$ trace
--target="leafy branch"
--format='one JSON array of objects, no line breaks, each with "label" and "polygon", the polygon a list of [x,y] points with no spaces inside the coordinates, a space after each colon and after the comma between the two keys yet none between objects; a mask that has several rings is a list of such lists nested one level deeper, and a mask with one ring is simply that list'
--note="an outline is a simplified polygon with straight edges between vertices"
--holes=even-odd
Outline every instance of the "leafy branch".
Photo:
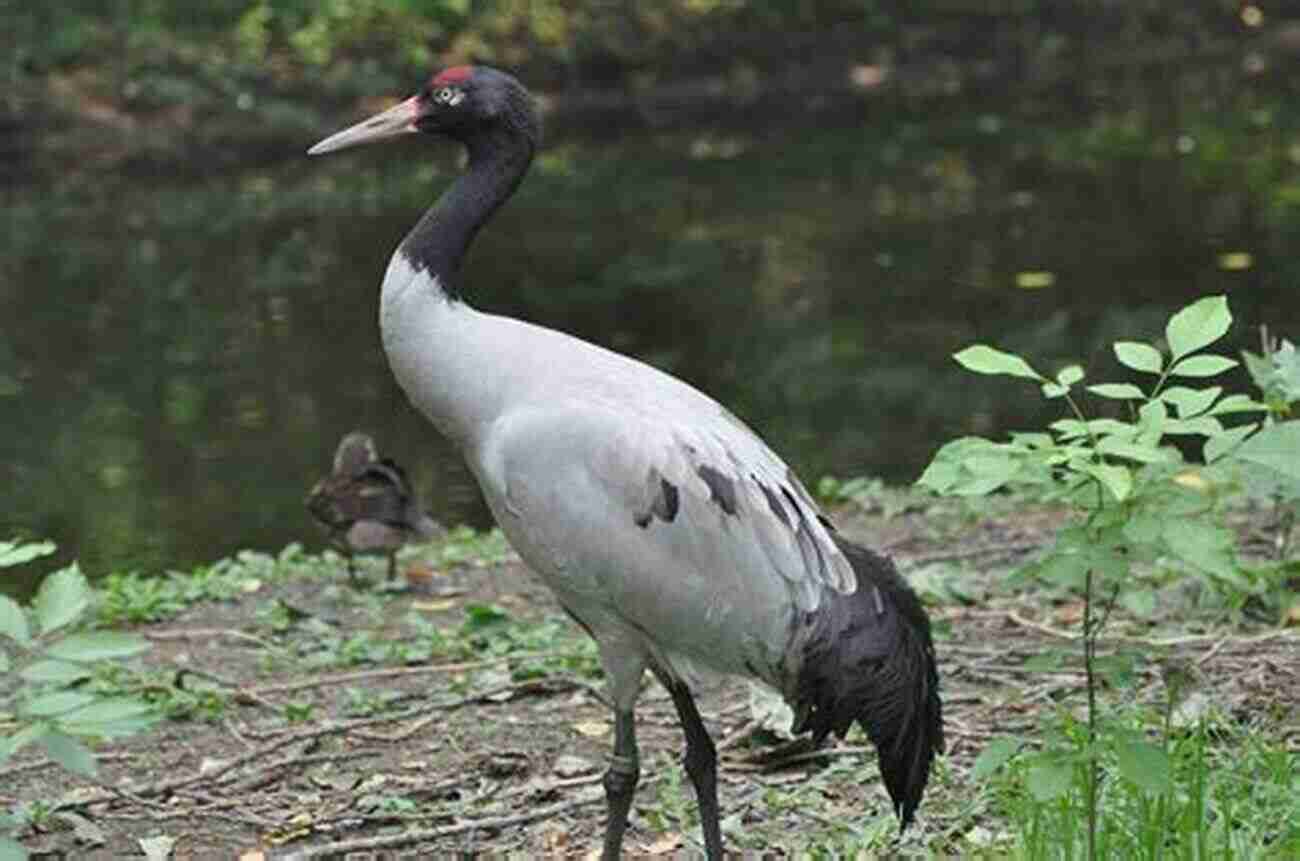
[{"label": "leafy branch", "polygon": [[[140,699],[98,693],[89,682],[102,664],[135,655],[149,648],[146,640],[126,632],[78,630],[76,626],[91,606],[92,590],[75,563],[45,577],[28,609],[7,596],[0,595],[0,675],[6,682],[0,690],[0,765],[29,744],[40,746],[51,760],[74,773],[92,775],[96,772],[95,756],[81,739],[103,739],[131,734],[149,727],[159,718],[152,706]],[[55,552],[53,544],[0,541],[0,568],[16,566]],[[21,845],[0,835],[0,853],[10,857],[25,857]],[[17,820],[10,815],[0,826],[16,826]]]},{"label": "leafy branch", "polygon": [[[1114,344],[1114,355],[1122,366],[1152,379],[1147,387],[1130,382],[1087,383],[1084,368],[1071,364],[1049,379],[1021,356],[978,343],[955,354],[956,361],[972,372],[1034,381],[1048,400],[1062,399],[1068,412],[1042,432],[1013,432],[1005,443],[969,436],[944,445],[917,483],[943,495],[984,496],[1008,486],[1037,492],[1047,499],[1069,503],[1081,517],[1061,531],[1048,554],[1018,572],[1082,595],[1082,641],[1088,716],[1085,736],[1073,744],[1028,755],[1027,787],[1038,802],[1050,802],[1069,790],[1076,776],[1082,785],[1087,819],[1087,855],[1096,858],[1102,753],[1116,754],[1122,775],[1145,791],[1168,792],[1171,772],[1165,748],[1103,721],[1096,696],[1106,668],[1099,662],[1096,645],[1114,604],[1128,587],[1132,606],[1149,605],[1154,600],[1133,589],[1135,567],[1171,557],[1225,589],[1246,596],[1255,588],[1235,559],[1234,536],[1223,521],[1218,503],[1220,491],[1251,469],[1300,492],[1300,421],[1280,421],[1300,383],[1292,352],[1265,347],[1266,357],[1243,356],[1265,395],[1263,402],[1242,394],[1225,394],[1222,385],[1195,385],[1239,366],[1236,359],[1203,351],[1230,331],[1232,319],[1225,296],[1205,297],[1172,315],[1165,328],[1165,346],[1127,340]],[[975,772],[988,773],[1018,754],[1018,744],[990,745]],[[1117,415],[1089,416],[1080,391],[1121,405]],[[1187,462],[1173,438],[1202,437],[1199,462]],[[1223,421],[1243,415],[1263,418],[1227,427]]]}]

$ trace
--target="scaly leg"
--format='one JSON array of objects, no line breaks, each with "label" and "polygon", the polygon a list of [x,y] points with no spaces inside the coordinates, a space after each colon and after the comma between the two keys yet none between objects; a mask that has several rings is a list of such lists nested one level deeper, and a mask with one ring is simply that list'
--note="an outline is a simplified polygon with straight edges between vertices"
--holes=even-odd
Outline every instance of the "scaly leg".
[{"label": "scaly leg", "polygon": [[639,760],[636,742],[634,715],[632,709],[625,711],[615,711],[614,748],[609,767],[604,776],[603,783],[607,799],[608,815],[602,858],[606,861],[615,861],[620,857],[622,841],[639,776]]},{"label": "scaly leg", "polygon": [[696,790],[707,859],[714,861],[723,857],[716,783],[716,749],[699,714],[689,688],[683,683],[674,680],[657,671],[656,675],[671,695],[684,731],[686,748],[683,765]]}]

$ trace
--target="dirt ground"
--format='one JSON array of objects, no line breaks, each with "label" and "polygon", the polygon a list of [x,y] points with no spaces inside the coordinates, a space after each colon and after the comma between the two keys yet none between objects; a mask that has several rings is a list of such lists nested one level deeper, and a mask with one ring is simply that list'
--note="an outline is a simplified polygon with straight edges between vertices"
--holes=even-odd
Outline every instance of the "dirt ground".
[{"label": "dirt ground", "polygon": [[[147,856],[198,859],[414,858],[448,854],[514,853],[585,857],[599,848],[604,812],[600,777],[610,741],[610,722],[585,638],[570,624],[548,628],[550,639],[495,653],[490,642],[474,655],[310,668],[324,630],[336,639],[365,632],[369,643],[428,640],[432,631],[462,629],[470,604],[494,604],[525,625],[560,615],[548,592],[515,560],[489,566],[463,565],[435,571],[430,590],[378,592],[382,563],[368,566],[372,589],[350,589],[341,570],[258,583],[234,601],[197,603],[175,619],[137,629],[155,644],[145,660],[180,687],[201,683],[221,691],[226,705],[204,719],[167,720],[147,734],[100,745],[98,780],[69,775],[26,750],[0,770],[0,806],[40,800],[44,815],[21,838],[34,857],[109,859]],[[1077,620],[1078,604],[1002,584],[1008,570],[1048,542],[1059,515],[1021,512],[940,526],[922,513],[841,519],[841,531],[891,553],[932,605],[945,708],[948,754],[938,763],[917,823],[892,851],[903,856],[938,850],[956,854],[971,829],[996,827],[966,772],[992,737],[1033,734],[1042,712],[1081,683],[1078,671],[1034,672],[1024,664],[1047,647],[1064,645]],[[895,828],[872,754],[859,734],[819,751],[782,748],[754,725],[747,686],[731,682],[700,697],[701,712],[721,750],[720,789],[725,838],[730,849],[776,856]],[[1300,748],[1300,632],[1271,624],[1225,627],[1174,619],[1138,621],[1117,610],[1109,644],[1137,646],[1148,659],[1139,664],[1139,696],[1163,697],[1162,676],[1177,665],[1230,714],[1276,714]],[[649,680],[637,712],[643,774],[625,847],[630,856],[699,851],[694,797],[678,766],[681,739],[671,701]],[[277,605],[290,622],[269,627],[267,606]]]}]

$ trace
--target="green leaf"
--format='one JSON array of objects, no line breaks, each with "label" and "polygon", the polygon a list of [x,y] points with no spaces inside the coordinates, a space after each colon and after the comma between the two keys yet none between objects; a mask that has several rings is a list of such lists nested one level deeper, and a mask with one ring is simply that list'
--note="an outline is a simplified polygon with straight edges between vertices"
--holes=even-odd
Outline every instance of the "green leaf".
[{"label": "green leaf", "polygon": [[16,566],[55,552],[56,547],[52,542],[26,543],[15,541],[0,541],[0,568]]},{"label": "green leaf", "polygon": [[1212,416],[1203,415],[1189,419],[1172,419],[1167,421],[1164,428],[1164,433],[1168,435],[1185,435],[1196,434],[1210,436],[1221,434],[1224,430],[1222,423]]},{"label": "green leaf", "polygon": [[28,861],[30,856],[24,846],[16,841],[4,836],[0,836],[0,861]]},{"label": "green leaf", "polygon": [[148,713],[113,721],[82,722],[62,719],[58,721],[59,727],[68,734],[106,739],[130,735],[143,731],[155,725],[161,719],[157,713]]},{"label": "green leaf", "polygon": [[1038,432],[1013,432],[1010,435],[1014,444],[1029,450],[1050,448],[1055,446],[1055,441],[1049,434]]},{"label": "green leaf", "polygon": [[1020,749],[1023,743],[1021,740],[1003,736],[992,740],[982,750],[973,764],[968,774],[969,778],[977,781],[982,780],[992,775],[1014,756]]},{"label": "green leaf", "polygon": [[1259,422],[1249,424],[1226,430],[1222,433],[1211,436],[1207,439],[1203,449],[1203,459],[1206,464],[1213,463],[1235,448],[1240,442],[1251,434],[1259,427]]},{"label": "green leaf", "polygon": [[48,654],[55,658],[73,661],[93,661],[108,658],[119,658],[137,654],[149,648],[148,642],[136,635],[110,631],[95,632],[74,634],[52,644],[47,649]]},{"label": "green leaf", "polygon": [[1048,427],[1058,432],[1063,440],[1066,440],[1086,436],[1088,432],[1088,428],[1087,424],[1076,419],[1060,419],[1051,423]]},{"label": "green leaf", "polygon": [[39,660],[26,667],[20,672],[20,676],[27,681],[35,683],[51,683],[67,685],[93,675],[91,671],[86,665],[69,662],[53,660]]},{"label": "green leaf", "polygon": [[84,725],[100,723],[111,723],[141,716],[152,711],[152,707],[147,703],[127,696],[98,700],[73,712],[62,715],[62,719]]},{"label": "green leaf", "polygon": [[1300,480],[1300,419],[1269,425],[1244,442],[1236,452],[1236,458],[1271,469],[1294,480]]},{"label": "green leaf", "polygon": [[1161,352],[1156,348],[1145,343],[1120,341],[1114,344],[1113,348],[1118,361],[1125,366],[1135,370],[1158,375],[1163,369],[1163,358]]},{"label": "green leaf", "polygon": [[1222,386],[1214,386],[1203,389],[1195,389],[1183,386],[1173,386],[1161,392],[1159,397],[1175,407],[1178,417],[1184,419],[1196,416],[1208,410],[1222,391]]},{"label": "green leaf", "polygon": [[1046,382],[1041,385],[1041,390],[1045,398],[1052,399],[1063,397],[1069,392],[1069,387],[1053,382]]},{"label": "green leaf", "polygon": [[1167,452],[1158,448],[1131,442],[1114,437],[1106,437],[1098,443],[1097,450],[1104,454],[1123,458],[1143,463],[1156,463],[1168,461],[1170,456]]},{"label": "green leaf", "polygon": [[1144,439],[1151,439],[1158,440],[1163,434],[1168,415],[1168,410],[1166,404],[1158,399],[1154,399],[1145,403],[1138,409],[1139,417],[1140,436]]},{"label": "green leaf", "polygon": [[1154,793],[1163,793],[1171,787],[1171,765],[1167,754],[1163,749],[1147,741],[1120,741],[1116,748],[1119,769],[1122,776],[1143,790]]},{"label": "green leaf", "polygon": [[97,697],[93,694],[75,690],[60,690],[33,698],[22,704],[21,709],[22,713],[35,717],[51,717],[66,713],[85,706],[95,701]]},{"label": "green leaf", "polygon": [[1176,313],[1170,319],[1166,327],[1166,339],[1176,360],[1219,339],[1228,331],[1232,320],[1225,296],[1214,296],[1201,299]]},{"label": "green leaf", "polygon": [[50,759],[54,761],[70,772],[90,776],[96,774],[96,762],[93,754],[83,743],[71,736],[56,730],[52,730],[41,737],[40,741]]},{"label": "green leaf", "polygon": [[1243,412],[1268,412],[1268,406],[1242,394],[1233,394],[1225,397],[1210,410],[1211,415],[1219,415]]},{"label": "green leaf", "polygon": [[472,631],[507,621],[510,615],[502,608],[493,604],[471,603],[464,606],[464,613],[466,617],[463,627],[468,631]]},{"label": "green leaf", "polygon": [[4,635],[22,645],[28,645],[31,640],[30,632],[26,616],[21,606],[7,596],[0,594],[0,634]]},{"label": "green leaf", "polygon": [[1014,445],[999,444],[977,437],[966,437],[945,444],[917,482],[941,494],[970,496],[985,494],[1001,486],[1019,471],[1019,453]]},{"label": "green leaf", "polygon": [[1132,474],[1129,468],[1120,465],[1102,464],[1085,464],[1079,466],[1079,471],[1084,472],[1098,480],[1113,495],[1116,500],[1121,502],[1128,498],[1132,490],[1133,482]]},{"label": "green leaf", "polygon": [[1241,578],[1232,556],[1233,535],[1224,528],[1191,518],[1167,519],[1162,528],[1162,538],[1169,551],[1193,566],[1230,582],[1235,582]]},{"label": "green leaf", "polygon": [[1001,451],[969,456],[964,462],[965,467],[975,476],[979,478],[995,480],[999,485],[1009,479],[1017,471],[1018,465],[1016,459]]},{"label": "green leaf", "polygon": [[1137,511],[1127,520],[1122,528],[1123,534],[1129,541],[1138,544],[1149,544],[1159,540],[1163,524],[1163,518],[1157,514]]},{"label": "green leaf", "polygon": [[1148,588],[1140,589],[1126,589],[1121,591],[1119,601],[1130,612],[1142,619],[1150,619],[1155,616],[1156,600],[1154,591]]},{"label": "green leaf", "polygon": [[1241,355],[1247,371],[1256,387],[1266,393],[1273,383],[1275,372],[1275,368],[1269,355],[1258,355],[1248,351],[1242,351]]},{"label": "green leaf", "polygon": [[940,494],[948,494],[966,475],[964,464],[965,458],[973,453],[996,448],[996,444],[979,437],[962,437],[944,444],[936,454],[916,483],[922,486],[927,487]]},{"label": "green leaf", "polygon": [[1120,399],[1145,399],[1146,395],[1135,385],[1120,383],[1116,383],[1089,385],[1086,390],[1103,398]]},{"label": "green leaf", "polygon": [[0,738],[0,764],[19,750],[29,744],[40,739],[46,732],[50,731],[50,727],[41,721],[29,725],[8,737]]},{"label": "green leaf", "polygon": [[1058,383],[1067,388],[1084,379],[1085,374],[1083,369],[1080,365],[1074,364],[1061,369],[1056,378]]},{"label": "green leaf", "polygon": [[1087,427],[1092,434],[1099,436],[1104,435],[1126,439],[1130,439],[1137,435],[1139,428],[1135,425],[1107,418],[1088,420]]},{"label": "green leaf", "polygon": [[1175,364],[1171,369],[1170,373],[1175,376],[1194,377],[1210,377],[1220,374],[1237,366],[1237,361],[1225,357],[1213,355],[1200,355],[1189,357]]},{"label": "green leaf", "polygon": [[43,581],[32,605],[41,633],[46,634],[77,619],[90,603],[91,591],[85,578],[74,561],[72,565],[48,575]]},{"label": "green leaf", "polygon": [[1037,802],[1047,802],[1060,797],[1069,790],[1072,778],[1072,770],[1071,765],[1052,760],[1041,759],[1026,771],[1026,787]]},{"label": "green leaf", "polygon": [[1043,581],[1071,589],[1078,589],[1083,586],[1088,566],[1087,559],[1080,554],[1072,553],[1055,553],[1039,563],[1035,574]]},{"label": "green leaf", "polygon": [[977,344],[954,354],[954,359],[965,368],[978,373],[992,375],[1006,375],[1043,381],[1043,376],[1033,370],[1024,359],[1016,355],[1001,351],[987,345]]}]

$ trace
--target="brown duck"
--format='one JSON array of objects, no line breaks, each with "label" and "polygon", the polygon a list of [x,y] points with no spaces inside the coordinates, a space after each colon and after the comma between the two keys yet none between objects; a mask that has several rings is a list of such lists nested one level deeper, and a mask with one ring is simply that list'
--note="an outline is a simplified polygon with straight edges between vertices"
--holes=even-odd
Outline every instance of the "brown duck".
[{"label": "brown duck", "polygon": [[331,544],[346,557],[350,577],[356,582],[355,554],[387,555],[389,580],[397,577],[396,552],[411,539],[428,540],[441,531],[435,521],[422,511],[404,470],[390,458],[379,458],[372,438],[362,432],[351,432],[342,439],[335,454],[331,474],[317,482],[305,500],[308,510],[327,532]]}]

